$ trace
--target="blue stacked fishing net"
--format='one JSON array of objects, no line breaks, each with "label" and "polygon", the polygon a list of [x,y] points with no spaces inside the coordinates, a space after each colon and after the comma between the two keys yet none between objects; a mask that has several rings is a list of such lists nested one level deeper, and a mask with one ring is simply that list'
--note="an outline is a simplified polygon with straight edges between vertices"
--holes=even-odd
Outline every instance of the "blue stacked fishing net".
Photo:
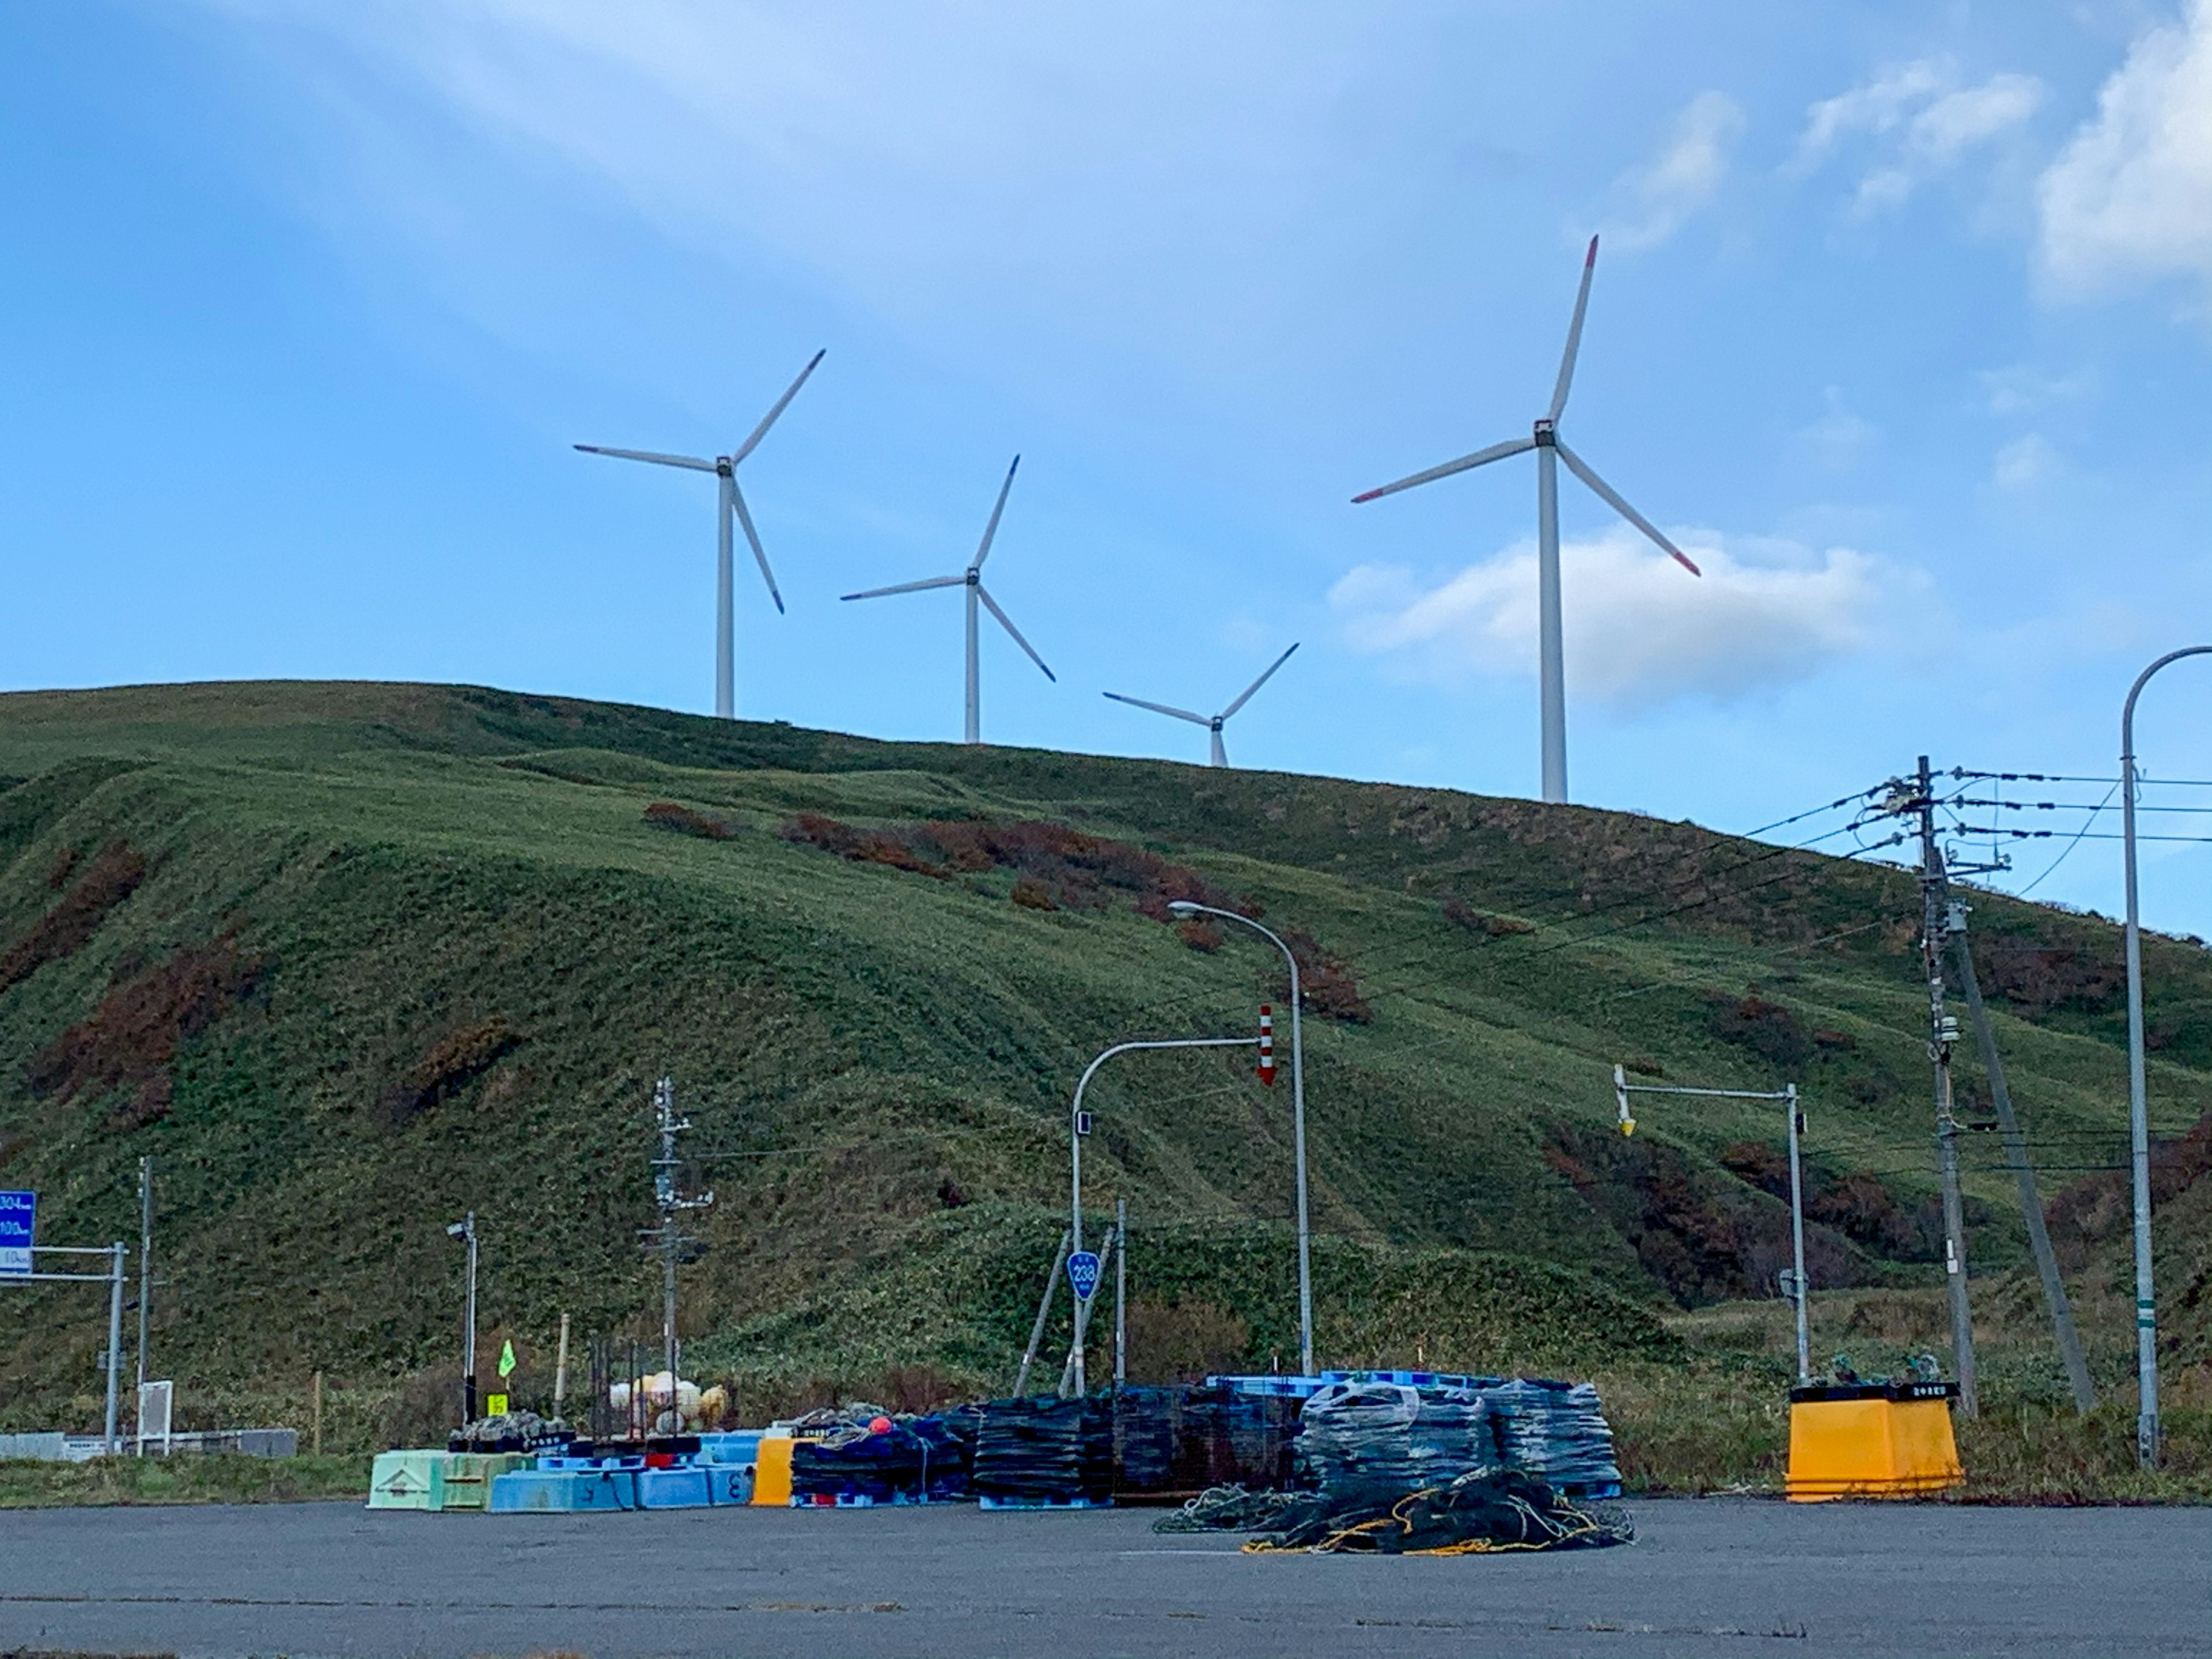
[{"label": "blue stacked fishing net", "polygon": [[1594,1385],[1539,1379],[1516,1379],[1483,1391],[1504,1467],[1539,1475],[1555,1486],[1599,1488],[1617,1486],[1621,1478],[1615,1461],[1613,1435]]}]

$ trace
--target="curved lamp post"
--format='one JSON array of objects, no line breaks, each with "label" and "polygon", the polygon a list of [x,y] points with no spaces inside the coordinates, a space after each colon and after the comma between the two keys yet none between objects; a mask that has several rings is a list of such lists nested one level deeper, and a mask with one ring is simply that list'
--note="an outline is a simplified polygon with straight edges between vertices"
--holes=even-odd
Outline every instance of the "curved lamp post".
[{"label": "curved lamp post", "polygon": [[1308,1190],[1302,1066],[1301,1001],[1298,968],[1293,953],[1279,936],[1256,921],[1238,913],[1186,900],[1171,901],[1167,908],[1178,916],[1212,915],[1245,927],[1266,938],[1282,952],[1289,969],[1291,993],[1292,1069],[1300,1319],[1301,1371],[1304,1376],[1315,1376]]},{"label": "curved lamp post", "polygon": [[2136,834],[2136,781],[2132,725],[2137,699],[2152,676],[2182,657],[2212,653],[2212,646],[2197,646],[2171,652],[2154,661],[2136,678],[2126,697],[2122,718],[2121,789],[2123,800],[2130,1105],[2139,1396],[2137,1440],[2139,1466],[2148,1469],[2158,1461],[2160,1437],[2155,1302],[2150,1229],[2151,1208]]},{"label": "curved lamp post", "polygon": [[[1080,1146],[1085,1129],[1082,1103],[1089,1082],[1107,1060],[1129,1051],[1245,1046],[1250,1046],[1256,1039],[1248,1036],[1129,1041],[1110,1046],[1094,1058],[1079,1079],[1071,1106],[1071,1255],[1084,1252]],[[1073,1377],[1076,1397],[1083,1397],[1086,1387],[1084,1340],[1090,1298],[1086,1296],[1078,1297],[1073,1348]]]}]

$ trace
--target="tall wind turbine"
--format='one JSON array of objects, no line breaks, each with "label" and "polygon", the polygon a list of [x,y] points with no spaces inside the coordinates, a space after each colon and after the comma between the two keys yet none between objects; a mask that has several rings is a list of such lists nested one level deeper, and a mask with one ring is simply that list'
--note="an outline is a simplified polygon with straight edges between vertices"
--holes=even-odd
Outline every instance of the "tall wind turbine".
[{"label": "tall wind turbine", "polygon": [[734,469],[751,453],[827,353],[825,348],[817,353],[744,441],[732,453],[712,459],[580,444],[574,446],[579,451],[667,466],[711,472],[718,476],[720,497],[717,514],[719,534],[716,691],[715,713],[719,718],[735,719],[732,520],[741,526],[780,615],[785,608],[766,556],[736,480]]},{"label": "tall wind turbine", "polygon": [[964,742],[980,744],[979,606],[985,607],[1046,676],[1056,683],[1055,676],[981,582],[981,570],[991,550],[1020,458],[1014,457],[987,524],[975,557],[963,573],[842,595],[847,601],[951,586],[965,587],[965,695]]},{"label": "tall wind turbine", "polygon": [[1534,449],[1538,455],[1538,483],[1542,799],[1557,804],[1567,800],[1564,677],[1557,499],[1556,461],[1563,461],[1592,491],[1694,575],[1701,574],[1694,562],[1604,481],[1558,436],[1557,426],[1566,404],[1579,346],[1598,246],[1595,235],[1590,241],[1554,392],[1547,413],[1535,420],[1531,436],[1501,442],[1354,497],[1354,502],[1364,502]]},{"label": "tall wind turbine", "polygon": [[1295,642],[1219,713],[1209,717],[1182,709],[1112,692],[1103,693],[1106,697],[1207,727],[1211,737],[1210,765],[1224,768],[1229,765],[1222,733],[1225,721],[1242,708],[1299,647]]}]

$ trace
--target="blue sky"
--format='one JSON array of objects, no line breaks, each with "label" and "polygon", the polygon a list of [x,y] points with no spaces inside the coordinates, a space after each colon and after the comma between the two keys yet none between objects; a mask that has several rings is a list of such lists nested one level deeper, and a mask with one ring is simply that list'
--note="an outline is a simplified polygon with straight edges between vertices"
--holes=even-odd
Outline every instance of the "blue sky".
[{"label": "blue sky", "polygon": [[[562,0],[101,5],[1,8],[0,476],[0,686],[279,676],[455,679],[703,711],[712,707],[712,482],[576,454],[577,441],[707,454],[728,450],[817,347],[829,357],[742,475],[790,613],[739,571],[740,712],[892,737],[953,738],[961,720],[957,593],[841,605],[840,592],[958,569],[1013,453],[1024,457],[991,566],[992,587],[1060,677],[1048,684],[1001,635],[985,642],[983,731],[1001,741],[1203,759],[1205,734],[1098,695],[1217,708],[1294,639],[1304,647],[1227,731],[1237,763],[1528,795],[1535,790],[1532,469],[1524,459],[1356,508],[1353,493],[1526,429],[1547,398],[1587,236],[1604,238],[1566,435],[1707,569],[1688,578],[1572,482],[1564,484],[1571,770],[1576,799],[1745,830],[1867,787],[1929,752],[1939,765],[2111,775],[2120,696],[2151,656],[2212,638],[2212,0],[2083,4],[1259,5],[594,5]],[[2212,779],[2211,666],[2179,665],[2149,694],[2138,744],[2154,776]],[[2146,914],[2158,925],[2212,933],[2209,849],[2161,843],[2146,861]],[[2115,909],[2117,847],[2085,841],[2036,893]],[[2020,851],[2015,888],[2051,862],[2048,841]]]}]

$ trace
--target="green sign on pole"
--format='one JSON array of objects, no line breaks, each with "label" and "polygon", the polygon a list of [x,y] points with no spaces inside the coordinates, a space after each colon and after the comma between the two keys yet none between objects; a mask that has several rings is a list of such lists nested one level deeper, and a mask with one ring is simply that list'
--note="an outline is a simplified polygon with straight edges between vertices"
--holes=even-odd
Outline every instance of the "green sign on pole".
[{"label": "green sign on pole", "polygon": [[498,1375],[504,1380],[515,1370],[518,1364],[511,1340],[504,1341],[497,1365]]}]

